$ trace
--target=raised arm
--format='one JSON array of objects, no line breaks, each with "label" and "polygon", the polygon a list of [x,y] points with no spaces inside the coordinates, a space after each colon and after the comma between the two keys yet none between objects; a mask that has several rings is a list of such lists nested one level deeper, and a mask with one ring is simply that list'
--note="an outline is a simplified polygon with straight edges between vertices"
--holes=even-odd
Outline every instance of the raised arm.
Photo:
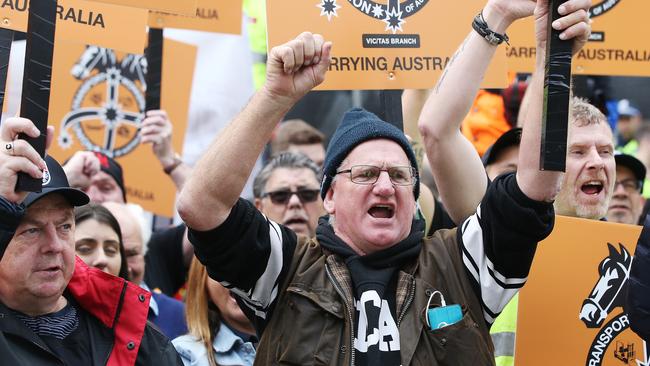
[{"label": "raised arm", "polygon": [[[519,165],[517,173],[517,182],[523,193],[533,200],[551,202],[559,191],[562,177],[562,173],[539,170],[544,84],[545,57],[547,42],[547,20],[549,13],[547,0],[539,0],[535,12],[535,27],[537,46],[537,56],[535,73],[527,90],[528,96],[527,110],[524,121],[521,144],[524,148],[520,149],[519,156]],[[563,30],[562,37],[566,39],[574,39],[573,53],[578,52],[586,43],[590,34],[590,28],[587,10],[591,4],[591,0],[570,0],[560,6],[559,13],[564,16],[553,23],[553,28]]]},{"label": "raised arm", "polygon": [[160,163],[163,170],[171,179],[176,187],[176,191],[180,191],[191,172],[191,167],[183,162],[180,157],[174,150],[172,142],[173,126],[165,110],[151,110],[146,112],[146,116],[141,125],[140,135],[142,144],[150,143],[154,154]]},{"label": "raised arm", "polygon": [[272,49],[269,55],[267,65],[267,77],[264,85],[252,98],[244,109],[218,136],[195,166],[180,195],[178,205],[179,214],[189,227],[198,230],[208,230],[219,226],[228,216],[239,196],[259,154],[270,137],[274,128],[293,105],[308,92],[322,82],[330,63],[331,43],[323,40],[322,36],[303,33],[295,39]]},{"label": "raised arm", "polygon": [[[453,56],[425,105],[419,119],[419,128],[424,140],[426,150],[441,199],[452,219],[457,223],[461,222],[475,211],[485,193],[487,185],[487,176],[480,158],[474,147],[460,132],[461,123],[469,111],[488,67],[498,47],[489,43],[475,31],[471,30],[468,36]],[[535,0],[489,0],[482,12],[483,16],[490,29],[499,34],[504,34],[511,23],[520,18],[532,15],[535,7]]]}]

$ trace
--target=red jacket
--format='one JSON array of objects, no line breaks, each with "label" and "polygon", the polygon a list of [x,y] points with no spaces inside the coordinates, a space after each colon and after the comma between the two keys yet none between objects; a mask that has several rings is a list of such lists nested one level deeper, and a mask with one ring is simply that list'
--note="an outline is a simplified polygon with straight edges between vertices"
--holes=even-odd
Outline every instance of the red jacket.
[{"label": "red jacket", "polygon": [[[146,327],[151,294],[137,285],[92,267],[87,266],[80,258],[76,256],[75,270],[67,288],[69,292],[83,309],[99,320],[108,328],[113,329],[115,337],[113,348],[107,366],[113,366],[134,365],[137,357],[140,345]],[[129,309],[121,313],[120,309]]]}]

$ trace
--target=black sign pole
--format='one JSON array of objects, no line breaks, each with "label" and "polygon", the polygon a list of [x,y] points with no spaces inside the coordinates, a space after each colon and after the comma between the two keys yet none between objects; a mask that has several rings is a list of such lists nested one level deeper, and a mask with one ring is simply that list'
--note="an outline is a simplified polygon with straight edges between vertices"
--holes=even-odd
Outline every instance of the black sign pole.
[{"label": "black sign pole", "polygon": [[150,28],[148,35],[148,46],[145,52],[147,63],[146,85],[147,84],[145,99],[146,101],[146,111],[160,109],[161,105],[162,60],[163,58],[163,29]]},{"label": "black sign pole", "polygon": [[0,118],[2,115],[2,110],[4,105],[6,89],[6,84],[8,73],[9,61],[10,63],[11,46],[13,39],[14,33],[12,30],[0,28]]},{"label": "black sign pole", "polygon": [[402,101],[402,90],[380,90],[380,100],[381,114],[379,117],[385,121],[394,125],[401,130],[404,130],[403,124]]},{"label": "black sign pole", "polygon": [[[42,133],[38,138],[31,138],[21,134],[19,138],[27,140],[42,157],[44,155],[49,112],[49,105],[56,18],[57,0],[39,0],[37,1],[30,1],[29,8],[28,29],[27,33],[23,84],[20,116],[31,120]],[[16,190],[23,191],[40,192],[42,184],[41,179],[35,179],[24,173],[19,173]]]},{"label": "black sign pole", "polygon": [[[148,111],[161,109],[161,94],[162,72],[163,47],[164,37],[164,33],[163,29],[149,28],[148,37],[148,46],[145,52],[147,63],[146,85],[147,84],[145,96],[145,110]],[[156,215],[151,227],[155,228],[158,216]]]},{"label": "black sign pole", "polygon": [[544,101],[542,125],[542,133],[540,163],[540,169],[550,171],[565,171],[570,97],[572,49],[573,40],[564,41],[559,38],[560,32],[551,27],[552,22],[561,17],[558,12],[558,7],[568,0],[549,0],[549,10],[553,16],[548,16],[548,32],[546,56]]}]

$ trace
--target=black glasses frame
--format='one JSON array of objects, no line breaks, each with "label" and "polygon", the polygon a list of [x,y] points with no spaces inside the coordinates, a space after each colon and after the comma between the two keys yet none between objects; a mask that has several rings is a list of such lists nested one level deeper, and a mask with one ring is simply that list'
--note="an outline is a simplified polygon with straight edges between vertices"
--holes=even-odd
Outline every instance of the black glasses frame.
[{"label": "black glasses frame", "polygon": [[[406,186],[413,185],[415,182],[416,170],[411,166],[396,166],[385,168],[381,168],[377,166],[369,165],[353,165],[349,169],[338,171],[337,170],[336,175],[341,174],[348,173],[351,181],[356,184],[367,185],[375,184],[378,181],[380,173],[383,171],[387,172],[392,183],[396,185],[402,186]],[[352,174],[353,169],[362,168],[364,167],[367,168],[373,168],[378,170],[379,172],[373,181],[361,182],[354,180]],[[410,174],[410,182],[404,183],[396,182],[394,181],[391,173],[395,171],[395,169],[408,169]]]}]

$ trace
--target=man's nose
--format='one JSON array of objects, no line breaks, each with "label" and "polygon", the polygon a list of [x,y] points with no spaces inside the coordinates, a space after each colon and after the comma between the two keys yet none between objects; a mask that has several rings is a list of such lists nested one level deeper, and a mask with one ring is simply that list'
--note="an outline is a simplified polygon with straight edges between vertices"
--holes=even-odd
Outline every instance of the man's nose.
[{"label": "man's nose", "polygon": [[68,241],[61,237],[57,231],[57,229],[54,224],[49,224],[44,228],[45,234],[45,239],[46,245],[42,246],[46,252],[60,252],[68,245]]},{"label": "man's nose", "polygon": [[298,207],[302,206],[302,203],[297,193],[296,192],[292,192],[290,196],[287,205],[289,207]]},{"label": "man's nose", "polygon": [[375,193],[381,196],[389,196],[395,193],[395,189],[394,185],[389,176],[388,172],[384,171],[381,171],[377,180],[374,185],[373,189]]},{"label": "man's nose", "polygon": [[616,182],[614,188],[613,196],[616,197],[623,198],[621,197],[626,197],[629,195],[628,194],[624,187],[620,182]]},{"label": "man's nose", "polygon": [[101,270],[105,270],[108,264],[108,259],[103,250],[102,249],[98,249],[95,258],[93,259],[92,266]]},{"label": "man's nose", "polygon": [[589,150],[588,161],[588,167],[591,168],[596,169],[600,169],[604,167],[604,161],[602,157],[596,148],[594,148]]}]

